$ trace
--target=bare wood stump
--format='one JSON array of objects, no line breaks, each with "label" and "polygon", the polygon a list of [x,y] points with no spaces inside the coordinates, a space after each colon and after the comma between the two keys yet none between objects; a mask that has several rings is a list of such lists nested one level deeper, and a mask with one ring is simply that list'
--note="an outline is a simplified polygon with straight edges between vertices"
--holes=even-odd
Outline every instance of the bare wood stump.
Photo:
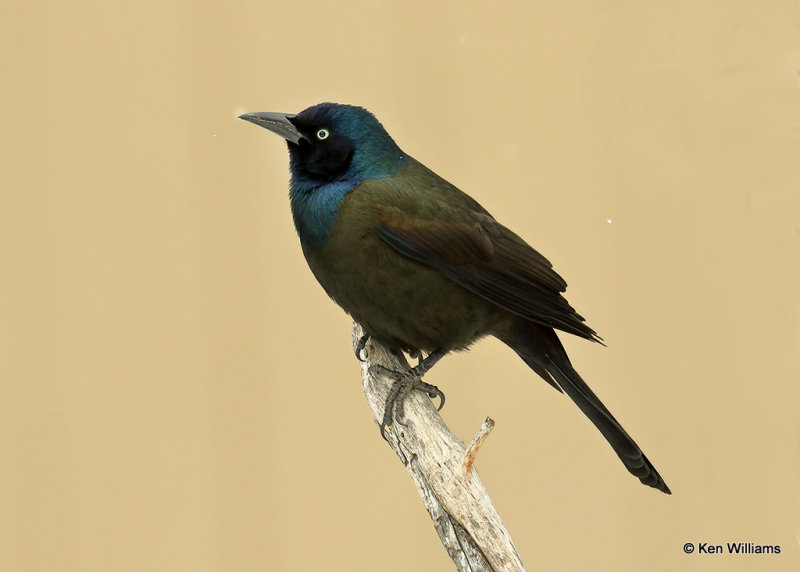
[{"label": "bare wood stump", "polygon": [[[518,552],[500,518],[472,463],[480,446],[495,424],[487,417],[468,449],[460,439],[449,430],[430,399],[419,391],[412,391],[405,401],[402,424],[396,420],[385,430],[388,443],[408,470],[429,513],[442,543],[459,571],[520,571],[525,569]],[[384,403],[394,379],[374,370],[370,371],[371,365],[379,365],[394,371],[405,371],[410,367],[405,360],[398,358],[381,345],[370,339],[365,349],[366,359],[362,364],[363,389],[378,426],[383,419]],[[354,349],[363,334],[361,327],[354,323],[353,336]]]}]

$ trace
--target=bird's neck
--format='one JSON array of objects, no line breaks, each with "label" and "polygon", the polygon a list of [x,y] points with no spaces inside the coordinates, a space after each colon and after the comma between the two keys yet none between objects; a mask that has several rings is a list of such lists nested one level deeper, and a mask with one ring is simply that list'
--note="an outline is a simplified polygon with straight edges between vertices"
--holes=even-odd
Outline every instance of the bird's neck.
[{"label": "bird's neck", "polygon": [[396,152],[368,161],[358,161],[356,165],[352,165],[346,177],[342,179],[328,182],[310,180],[293,171],[290,186],[290,199],[295,226],[304,249],[325,244],[342,202],[347,194],[366,180],[392,177],[412,159],[395,147]]},{"label": "bird's neck", "polygon": [[290,192],[291,207],[295,226],[304,248],[316,246],[324,243],[327,239],[334,221],[344,197],[361,182],[344,180],[327,183],[316,187],[309,184],[301,184],[296,181],[292,181]]}]

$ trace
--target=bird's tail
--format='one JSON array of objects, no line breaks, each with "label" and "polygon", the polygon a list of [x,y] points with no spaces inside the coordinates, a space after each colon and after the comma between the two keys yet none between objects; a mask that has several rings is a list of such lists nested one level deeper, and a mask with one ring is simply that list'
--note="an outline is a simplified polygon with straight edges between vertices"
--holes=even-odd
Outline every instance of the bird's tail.
[{"label": "bird's tail", "polygon": [[610,444],[630,473],[639,478],[642,483],[655,488],[667,494],[672,494],[663,479],[638,446],[580,376],[572,366],[561,343],[553,329],[523,320],[518,320],[513,330],[498,337],[511,348],[538,374],[557,389],[562,390],[568,395],[600,431]]}]

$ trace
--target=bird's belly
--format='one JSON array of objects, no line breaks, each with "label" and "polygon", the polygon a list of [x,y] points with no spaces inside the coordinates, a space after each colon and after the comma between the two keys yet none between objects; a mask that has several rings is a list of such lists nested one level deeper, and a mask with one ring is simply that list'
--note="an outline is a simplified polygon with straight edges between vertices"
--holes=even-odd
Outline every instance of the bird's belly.
[{"label": "bird's belly", "polygon": [[309,265],[326,292],[372,336],[385,344],[406,350],[464,349],[481,337],[494,332],[507,318],[504,312],[463,288],[433,269],[403,256],[380,240],[363,242],[358,249],[332,249],[321,256],[308,256]]}]

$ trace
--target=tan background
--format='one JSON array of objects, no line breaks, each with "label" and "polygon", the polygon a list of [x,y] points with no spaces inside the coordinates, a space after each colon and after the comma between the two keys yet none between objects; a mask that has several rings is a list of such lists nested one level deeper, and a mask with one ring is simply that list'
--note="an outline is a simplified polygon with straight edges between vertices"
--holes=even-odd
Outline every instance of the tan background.
[{"label": "tan background", "polygon": [[[797,1],[673,2],[432,3],[140,2],[19,3],[3,7],[0,51],[3,55],[0,324],[0,571],[448,570],[451,566],[402,467],[380,440],[360,389],[348,318],[324,296],[305,265],[288,213],[286,148],[278,138],[232,117],[245,110],[297,111],[325,99],[360,104],[374,111],[404,149],[471,194],[548,256],[570,283],[569,298],[605,338],[609,348],[566,339],[575,364],[646,451],[675,492],[670,498],[638,485],[575,407],[532,374],[511,351],[492,339],[444,362],[428,377],[449,396],[444,418],[466,439],[488,413],[499,423],[476,463],[529,568],[539,570],[800,570],[800,5]],[[779,556],[684,555],[681,547],[687,542],[780,544]]]}]

